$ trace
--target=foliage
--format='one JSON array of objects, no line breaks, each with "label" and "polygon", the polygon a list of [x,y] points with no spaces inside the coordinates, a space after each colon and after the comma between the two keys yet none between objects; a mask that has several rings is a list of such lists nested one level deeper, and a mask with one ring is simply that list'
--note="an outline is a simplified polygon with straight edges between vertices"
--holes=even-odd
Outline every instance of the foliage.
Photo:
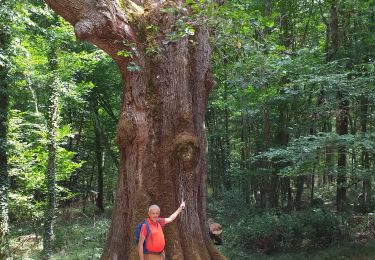
[{"label": "foliage", "polygon": [[342,243],[333,246],[329,248],[319,248],[306,250],[295,252],[282,252],[271,254],[262,254],[257,252],[251,251],[246,251],[239,249],[234,250],[230,248],[223,247],[221,250],[229,259],[244,260],[290,260],[311,259],[316,260],[327,259],[361,259],[368,260],[372,259],[375,252],[375,248],[374,241],[369,241],[371,242],[364,244]]},{"label": "foliage", "polygon": [[[305,183],[312,174],[320,186],[328,177],[332,186],[339,171],[350,172],[347,185],[349,197],[348,202],[354,201],[361,191],[362,183],[372,176],[373,168],[364,163],[363,153],[370,153],[374,145],[372,116],[374,107],[374,64],[372,58],[374,49],[369,48],[373,35],[370,31],[374,23],[369,11],[374,9],[373,1],[354,2],[350,1],[338,1],[339,21],[339,33],[346,36],[341,41],[334,59],[327,59],[333,50],[329,27],[331,2],[269,1],[269,10],[263,2],[247,1],[230,1],[214,10],[210,22],[215,29],[212,39],[213,51],[213,70],[218,86],[209,99],[207,118],[209,153],[209,180],[215,197],[227,190],[240,190],[249,206],[257,203],[262,205],[293,204],[293,201],[281,201],[285,197],[293,198],[295,193],[284,194],[288,189],[281,191],[284,180],[289,182],[291,190],[297,191],[297,178],[303,178]],[[337,134],[336,123],[341,110],[338,92],[345,93],[344,101],[349,102],[348,113],[348,134]],[[337,166],[338,147],[345,147],[346,167]],[[353,52],[352,46],[357,46],[358,51]],[[273,191],[268,191],[274,185]]]},{"label": "foliage", "polygon": [[[46,129],[35,114],[12,110],[10,111],[9,134],[9,143],[10,147],[9,154],[9,173],[13,187],[10,192],[10,216],[13,221],[17,221],[32,220],[36,221],[41,219],[46,191],[44,179],[47,165],[47,150],[45,149],[47,141]],[[73,172],[81,166],[83,162],[76,163],[71,161],[75,153],[68,151],[61,146],[65,141],[66,137],[71,134],[69,127],[58,128],[57,138],[57,142],[60,146],[57,155],[57,166],[56,178],[58,182],[66,180],[70,177],[71,172]],[[59,202],[73,195],[70,191],[61,186],[57,186],[57,201]]]},{"label": "foliage", "polygon": [[344,240],[348,240],[351,238],[348,219],[348,215],[337,215],[326,209],[317,208],[290,214],[277,211],[255,211],[251,209],[238,211],[236,216],[230,214],[236,207],[236,205],[225,204],[221,204],[215,201],[215,208],[210,210],[213,216],[224,216],[219,214],[230,213],[224,217],[218,217],[214,219],[224,225],[224,239],[226,246],[230,247],[246,249],[255,249],[264,252],[269,252],[279,250],[287,250],[300,248],[305,249],[311,248],[326,247],[333,243]]},{"label": "foliage", "polygon": [[[72,208],[68,210],[75,219],[67,218],[67,215],[59,215],[55,227],[55,234],[56,238],[55,242],[54,253],[50,259],[99,259],[103,247],[107,230],[109,226],[109,219],[104,216],[100,217],[96,217],[95,215],[83,215],[78,208]],[[41,244],[39,238],[34,236],[33,233],[29,226],[24,224],[25,225],[19,225],[17,229],[12,229],[11,238],[11,246],[14,258],[26,259],[40,259],[41,253]]]},{"label": "foliage", "polygon": [[[40,1],[34,2],[21,2],[17,5],[19,17],[14,25],[13,52],[10,71],[11,76],[9,130],[9,171],[11,180],[10,191],[10,212],[11,220],[20,222],[32,220],[34,225],[40,223],[45,204],[45,175],[47,159],[47,144],[46,123],[49,94],[47,86],[55,80],[59,82],[61,99],[59,109],[60,114],[57,132],[57,200],[58,206],[68,203],[91,192],[94,181],[89,182],[90,177],[93,173],[91,165],[94,161],[90,150],[94,145],[94,132],[90,118],[89,99],[94,91],[102,107],[99,113],[100,117],[109,123],[103,125],[103,130],[111,136],[115,134],[116,115],[119,108],[120,78],[114,64],[104,53],[85,43],[76,41],[72,27],[60,18],[56,18],[51,11]],[[111,163],[107,163],[106,168],[109,186],[115,186],[116,177],[112,169],[117,167]],[[51,61],[52,50],[56,50],[56,57]],[[115,145],[111,140],[108,144],[108,150]],[[51,72],[51,63],[57,67]],[[76,178],[81,179],[77,184]]]}]

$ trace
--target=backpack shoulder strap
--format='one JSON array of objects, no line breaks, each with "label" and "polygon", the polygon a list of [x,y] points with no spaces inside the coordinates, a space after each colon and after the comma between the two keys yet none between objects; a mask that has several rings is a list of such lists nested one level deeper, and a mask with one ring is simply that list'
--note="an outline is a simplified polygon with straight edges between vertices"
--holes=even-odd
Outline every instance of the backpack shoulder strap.
[{"label": "backpack shoulder strap", "polygon": [[147,225],[146,226],[146,235],[145,239],[143,243],[143,251],[144,253],[148,253],[148,251],[146,247],[146,242],[150,233],[151,233],[150,226],[147,220],[144,220],[143,224]]},{"label": "backpack shoulder strap", "polygon": [[161,227],[163,230],[164,226],[161,225],[161,218],[159,218],[158,217],[157,222]]},{"label": "backpack shoulder strap", "polygon": [[145,243],[147,239],[149,234],[151,231],[150,230],[150,226],[147,220],[144,220],[143,224],[147,225],[146,226],[146,232]]}]

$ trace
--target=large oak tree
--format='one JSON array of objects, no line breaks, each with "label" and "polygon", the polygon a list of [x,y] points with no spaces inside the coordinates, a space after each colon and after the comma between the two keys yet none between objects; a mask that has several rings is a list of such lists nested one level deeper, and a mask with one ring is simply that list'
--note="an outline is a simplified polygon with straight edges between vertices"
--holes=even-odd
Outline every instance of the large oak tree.
[{"label": "large oak tree", "polygon": [[[167,246],[166,250],[168,259],[225,259],[210,242],[206,220],[206,168],[205,111],[208,95],[214,84],[210,71],[210,59],[211,51],[208,41],[208,32],[199,15],[189,16],[193,8],[184,5],[184,1],[176,0],[122,0],[118,1],[106,0],[45,0],[52,9],[73,25],[78,38],[91,42],[109,54],[118,65],[124,83],[120,115],[118,125],[117,142],[120,149],[120,162],[119,179],[111,225],[102,259],[137,259],[137,252],[133,242],[136,224],[145,217],[148,205],[155,203],[161,206],[162,214],[167,215],[175,210],[183,194],[187,204],[187,208],[175,223],[166,228]],[[192,16],[202,21],[193,20]]]}]

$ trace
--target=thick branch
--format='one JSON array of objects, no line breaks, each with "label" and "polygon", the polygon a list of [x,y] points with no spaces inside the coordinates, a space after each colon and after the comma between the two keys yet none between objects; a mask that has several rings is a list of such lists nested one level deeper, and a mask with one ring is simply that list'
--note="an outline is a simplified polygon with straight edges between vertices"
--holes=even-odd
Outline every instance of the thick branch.
[{"label": "thick branch", "polygon": [[128,22],[131,15],[139,15],[143,13],[143,8],[130,1],[125,1],[125,6],[120,8],[118,1],[107,1],[101,0],[97,1],[87,0],[45,0],[46,3],[58,14],[73,25],[78,38],[89,41],[105,51],[115,58],[117,52],[123,48],[123,41],[135,41],[136,37],[134,32]]}]

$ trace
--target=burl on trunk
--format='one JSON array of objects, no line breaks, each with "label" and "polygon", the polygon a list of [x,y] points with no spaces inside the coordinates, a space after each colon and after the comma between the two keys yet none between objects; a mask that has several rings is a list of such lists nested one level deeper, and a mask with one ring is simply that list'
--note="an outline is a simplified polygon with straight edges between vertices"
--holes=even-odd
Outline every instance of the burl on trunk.
[{"label": "burl on trunk", "polygon": [[211,51],[208,41],[208,33],[203,24],[189,19],[190,8],[181,1],[137,0],[104,1],[84,0],[46,0],[49,6],[74,26],[77,37],[93,43],[106,52],[117,62],[124,82],[120,116],[118,124],[117,142],[120,150],[120,166],[119,179],[112,221],[102,259],[137,259],[137,249],[133,242],[136,224],[145,218],[149,204],[158,204],[162,209],[161,215],[168,215],[176,209],[183,193],[186,203],[186,209],[179,217],[176,222],[167,226],[165,232],[167,240],[166,253],[169,259],[197,260],[202,259],[226,259],[216,249],[210,240],[206,220],[206,145],[204,123],[205,111],[208,95],[214,84],[210,71],[210,55]]}]

